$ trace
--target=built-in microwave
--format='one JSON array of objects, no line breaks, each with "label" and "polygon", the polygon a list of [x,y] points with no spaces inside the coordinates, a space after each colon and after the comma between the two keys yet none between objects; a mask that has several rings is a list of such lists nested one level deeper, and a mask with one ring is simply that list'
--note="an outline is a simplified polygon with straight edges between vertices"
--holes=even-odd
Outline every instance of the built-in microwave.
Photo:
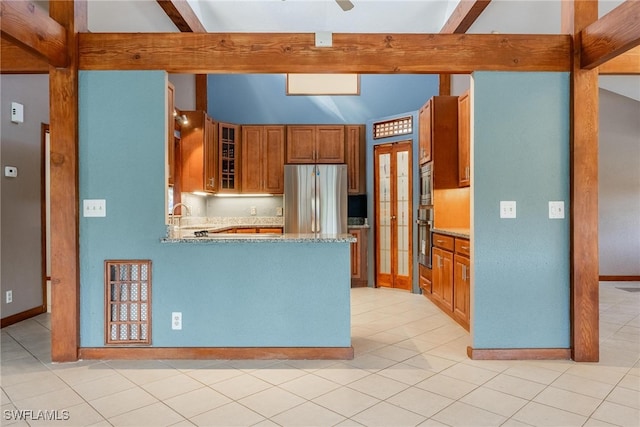
[{"label": "built-in microwave", "polygon": [[433,203],[433,191],[432,162],[428,162],[420,167],[420,205],[427,206],[431,206]]}]

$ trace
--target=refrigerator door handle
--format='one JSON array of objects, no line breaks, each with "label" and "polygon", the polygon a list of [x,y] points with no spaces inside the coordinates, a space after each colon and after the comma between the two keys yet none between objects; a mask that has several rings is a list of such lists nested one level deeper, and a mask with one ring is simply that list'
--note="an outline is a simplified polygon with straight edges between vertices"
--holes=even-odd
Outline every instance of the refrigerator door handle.
[{"label": "refrigerator door handle", "polygon": [[315,165],[312,169],[311,192],[311,232],[317,232],[318,219],[316,214],[317,212],[318,197],[317,192],[317,173]]},{"label": "refrigerator door handle", "polygon": [[321,199],[322,201],[321,194],[321,185],[319,185],[319,180],[320,170],[317,171],[316,182],[317,185],[315,194],[316,202],[316,212],[315,210],[316,225],[315,232],[320,234],[321,230],[321,223],[322,225],[321,216]]}]

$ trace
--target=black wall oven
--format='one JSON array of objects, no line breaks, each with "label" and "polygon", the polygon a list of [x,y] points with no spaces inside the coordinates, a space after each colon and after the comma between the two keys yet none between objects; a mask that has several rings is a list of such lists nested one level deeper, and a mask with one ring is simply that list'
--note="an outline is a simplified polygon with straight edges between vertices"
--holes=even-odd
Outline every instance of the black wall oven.
[{"label": "black wall oven", "polygon": [[420,206],[418,209],[418,213],[416,222],[418,227],[418,241],[419,245],[418,252],[418,263],[430,269],[432,266],[431,258],[432,260],[431,251],[432,242],[431,239],[432,233],[431,231],[433,223],[433,208],[430,206]]}]

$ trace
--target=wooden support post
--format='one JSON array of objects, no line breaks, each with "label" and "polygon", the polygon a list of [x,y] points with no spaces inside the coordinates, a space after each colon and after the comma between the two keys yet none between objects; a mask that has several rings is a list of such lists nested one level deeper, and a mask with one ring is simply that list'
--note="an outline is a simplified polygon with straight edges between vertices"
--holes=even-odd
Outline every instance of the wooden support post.
[{"label": "wooden support post", "polygon": [[78,77],[77,32],[87,30],[87,9],[86,0],[50,1],[50,16],[66,28],[68,44],[69,66],[65,68],[50,67],[50,124],[51,146],[51,242],[52,255],[51,264],[52,288],[51,345],[51,356],[53,362],[69,362],[78,360],[79,336],[79,287],[80,281],[79,276],[78,221],[79,217],[78,174]]},{"label": "wooden support post", "polygon": [[599,358],[599,286],[598,275],[599,267],[598,244],[598,70],[580,69],[581,31],[598,19],[598,2],[590,0],[562,1],[562,32],[573,35],[573,59],[571,78],[571,229],[571,334],[572,359],[579,362],[597,362]]}]

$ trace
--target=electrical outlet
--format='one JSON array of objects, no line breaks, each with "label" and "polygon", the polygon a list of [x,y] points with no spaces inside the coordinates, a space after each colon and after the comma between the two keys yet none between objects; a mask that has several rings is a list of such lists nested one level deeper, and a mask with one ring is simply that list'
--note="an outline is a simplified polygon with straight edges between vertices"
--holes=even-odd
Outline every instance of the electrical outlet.
[{"label": "electrical outlet", "polygon": [[283,207],[276,207],[276,216],[283,216]]},{"label": "electrical outlet", "polygon": [[549,201],[549,218],[552,219],[562,219],[565,217],[564,202],[565,201]]},{"label": "electrical outlet", "polygon": [[257,208],[255,206],[251,206],[250,209],[250,215],[254,216],[257,215]]},{"label": "electrical outlet", "polygon": [[500,201],[500,218],[516,218],[516,201]]},{"label": "electrical outlet", "polygon": [[182,313],[180,312],[172,312],[172,330],[182,330]]},{"label": "electrical outlet", "polygon": [[12,303],[13,299],[12,294],[12,290],[8,290],[7,292],[6,290],[6,298],[5,300],[7,304]]}]

